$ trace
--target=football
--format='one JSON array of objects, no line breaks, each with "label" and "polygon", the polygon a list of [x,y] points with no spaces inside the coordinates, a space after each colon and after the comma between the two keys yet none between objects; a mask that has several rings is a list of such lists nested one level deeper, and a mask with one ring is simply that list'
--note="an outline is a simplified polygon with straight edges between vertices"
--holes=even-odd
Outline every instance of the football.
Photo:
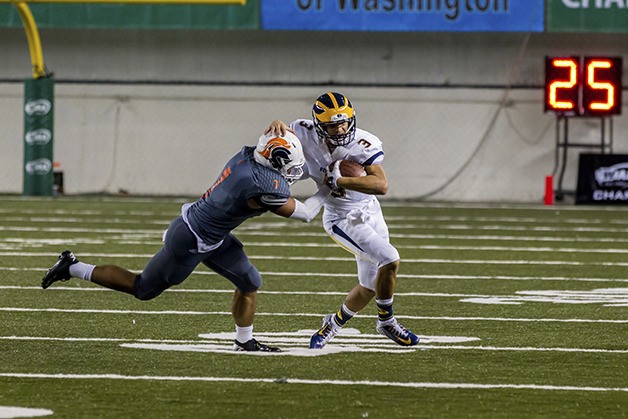
[{"label": "football", "polygon": [[[361,164],[354,161],[348,160],[340,160],[339,168],[340,170],[341,176],[346,177],[357,177],[366,176],[366,172],[364,168]],[[330,166],[330,170],[333,168],[333,162]]]}]

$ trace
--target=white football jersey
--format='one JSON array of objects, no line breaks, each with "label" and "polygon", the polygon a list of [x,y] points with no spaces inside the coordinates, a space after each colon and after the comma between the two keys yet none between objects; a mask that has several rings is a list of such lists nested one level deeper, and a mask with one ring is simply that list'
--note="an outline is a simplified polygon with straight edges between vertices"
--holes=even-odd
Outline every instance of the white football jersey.
[{"label": "white football jersey", "polygon": [[[356,161],[365,166],[382,163],[384,159],[382,144],[379,138],[368,132],[358,128],[353,141],[346,146],[337,146],[331,154],[325,142],[317,136],[312,120],[298,119],[291,123],[290,127],[301,141],[306,161],[306,165],[302,179],[311,178],[319,185],[323,185],[324,171],[334,161],[343,159]],[[376,200],[376,196],[350,190],[345,190],[345,195],[340,197],[329,195],[324,204],[325,211],[333,213],[343,218],[350,210],[367,208]]]}]

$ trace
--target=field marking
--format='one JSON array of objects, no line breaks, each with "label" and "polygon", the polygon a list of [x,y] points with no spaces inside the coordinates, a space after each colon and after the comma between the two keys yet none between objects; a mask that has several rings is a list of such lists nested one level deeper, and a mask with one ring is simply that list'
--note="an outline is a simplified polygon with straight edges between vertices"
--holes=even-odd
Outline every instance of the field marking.
[{"label": "field marking", "polygon": [[[427,215],[406,216],[400,215],[385,215],[386,220],[391,220],[434,221],[480,222],[492,223],[497,222],[534,223],[561,223],[602,224],[606,223],[613,224],[628,224],[628,222],[620,219],[580,218],[555,218],[527,216],[516,217],[510,216],[498,216],[494,217],[476,216],[447,216],[437,215],[433,216]],[[19,220],[20,218],[26,221],[31,221],[42,217],[42,215],[52,215],[77,217],[77,215],[82,216],[91,216],[84,221],[91,221],[95,215],[100,215],[109,216],[103,220],[112,221],[111,216],[115,216],[114,221],[119,216],[129,218],[129,216],[150,217],[164,217],[166,224],[179,214],[179,209],[175,209],[171,211],[162,211],[140,210],[123,211],[81,210],[72,211],[59,209],[47,209],[43,208],[33,209],[18,209],[0,208],[0,214],[15,214],[19,215],[30,214],[37,217],[13,217]],[[398,207],[405,208],[407,204],[403,204]],[[269,223],[277,220],[273,218]],[[258,219],[257,223],[264,223]],[[390,207],[388,204],[383,206]]]},{"label": "field marking", "polygon": [[11,378],[45,379],[112,380],[155,381],[217,382],[260,383],[294,384],[309,385],[334,385],[393,387],[428,389],[506,389],[529,390],[558,391],[601,392],[628,392],[628,388],[616,387],[565,386],[530,384],[504,384],[425,382],[395,382],[359,380],[355,381],[347,380],[319,380],[292,378],[287,377],[267,378],[214,377],[206,376],[155,376],[143,375],[139,376],[115,374],[62,374],[26,373],[0,373],[0,377]]},{"label": "field marking", "polygon": [[[410,228],[424,230],[441,230],[464,231],[472,230],[487,231],[519,231],[528,232],[532,231],[539,232],[577,232],[600,233],[624,233],[628,232],[628,228],[616,227],[618,228],[594,227],[580,227],[570,226],[566,227],[552,226],[541,227],[503,225],[492,225],[488,226],[476,225],[452,224],[437,225],[431,224],[388,224],[389,230],[405,229]],[[116,228],[96,228],[74,227],[40,227],[8,226],[0,225],[0,231],[43,232],[93,232],[122,233],[126,231],[130,231],[154,234],[161,232],[168,227],[169,223],[164,221],[162,229],[134,229],[132,230]],[[270,223],[256,224],[251,223],[240,226],[235,233],[257,230],[261,233],[271,228]],[[284,223],[274,223],[276,228],[298,228],[300,230],[321,230],[321,225],[313,224],[308,226]],[[323,236],[326,234],[321,231],[316,235]]]},{"label": "field marking", "polygon": [[[510,352],[550,352],[585,353],[628,354],[628,349],[575,348],[555,347],[506,347],[466,345],[456,345],[450,344],[466,339],[467,342],[478,342],[479,338],[471,338],[440,336],[428,336],[420,335],[421,343],[414,348],[420,350],[470,350],[499,352],[503,351]],[[0,340],[11,341],[48,341],[71,342],[100,342],[123,343],[131,342],[142,343],[192,345],[199,345],[209,342],[205,340],[148,339],[114,338],[87,338],[65,337],[19,336],[0,336]],[[256,333],[256,337],[264,341],[272,342],[276,344],[289,345],[301,344],[306,346],[310,338],[299,338],[303,333],[295,332],[265,332]],[[361,334],[359,338],[344,339],[341,333],[328,345],[333,347],[339,344],[358,343],[364,347],[374,347],[391,346],[390,342],[380,335],[370,334]],[[204,339],[211,339],[214,334],[202,334],[198,336]],[[393,346],[394,350],[403,350],[402,347]],[[234,335],[231,333],[223,333],[217,335]],[[384,343],[377,343],[380,339]],[[218,342],[216,339],[211,342]]]},{"label": "field marking", "polygon": [[[431,202],[409,202],[384,199],[380,202],[383,208],[413,208],[436,209],[440,208],[453,209],[478,209],[501,210],[520,210],[536,212],[553,212],[557,215],[561,212],[591,212],[595,213],[606,212],[623,212],[627,210],[619,206],[579,206],[567,205],[543,206],[539,204],[513,203],[493,203],[489,205],[483,203],[465,202],[445,202],[441,203]],[[139,196],[133,197],[112,196],[86,197],[79,195],[71,196],[71,203],[78,203],[97,204],[102,202],[123,203],[133,203],[151,205],[155,203],[162,205],[164,201],[164,197],[156,198]],[[18,203],[33,202],[47,203],[51,201],[48,197],[9,196],[2,197],[2,202],[14,202]],[[166,198],[173,206],[196,201],[199,196],[176,196]],[[178,214],[178,207],[172,211]]]},{"label": "field marking", "polygon": [[[598,262],[564,261],[502,260],[449,259],[427,258],[414,259],[404,258],[401,263],[436,263],[459,264],[473,264],[514,265],[547,265],[590,266],[617,266],[621,267],[628,266],[628,262]],[[335,262],[355,262],[355,257],[321,257],[297,256],[259,255],[254,255],[248,254],[249,259],[262,260],[314,261]],[[131,259],[135,258],[148,259],[155,255],[153,254],[144,254],[110,253],[107,254],[86,252],[78,255],[80,257],[119,258]],[[0,256],[21,257],[55,257],[59,254],[48,252],[0,252]]]},{"label": "field marking", "polygon": [[[497,217],[493,218],[485,217],[425,216],[385,216],[388,225],[392,228],[451,229],[461,229],[512,230],[552,231],[555,224],[581,224],[585,226],[574,226],[558,227],[564,231],[583,231],[614,232],[618,230],[599,226],[600,225],[618,225],[621,231],[621,226],[628,225],[628,221],[620,220],[586,219],[556,219],[521,217]],[[167,218],[155,219],[143,214],[139,219],[123,214],[111,216],[102,212],[103,217],[97,218],[93,217],[100,214],[83,214],[89,217],[77,217],[75,213],[58,216],[44,216],[40,215],[23,217],[21,210],[20,215],[3,217],[3,221],[10,225],[15,222],[36,223],[75,223],[106,224],[115,223],[130,224],[135,223],[167,226],[178,214],[174,213],[166,215]],[[289,227],[299,227],[299,229],[306,229],[319,228],[319,224],[315,222],[307,225],[297,224],[293,221],[286,221],[274,219],[266,221],[256,220],[240,228],[253,229],[261,229]],[[519,224],[534,224],[530,228]],[[422,222],[409,224],[408,221],[417,221]],[[517,224],[494,224],[498,222]],[[544,226],[538,224],[550,224],[550,226]],[[443,224],[436,224],[432,222],[440,222]],[[400,220],[404,223],[396,223]],[[592,223],[598,225],[592,227]]]},{"label": "field marking", "polygon": [[78,218],[73,216],[69,217],[5,217],[2,219],[10,224],[14,222],[39,223],[52,223],[56,224],[65,223],[108,224],[136,224],[161,225],[167,227],[173,219],[153,219],[147,220],[145,216],[140,219],[133,219],[129,217],[124,218],[114,217],[97,219],[92,217],[88,218]]},{"label": "field marking", "polygon": [[13,406],[4,406],[0,405],[0,418],[14,418],[37,417],[53,415],[54,413],[52,410],[40,408],[29,408]]},{"label": "field marking", "polygon": [[[487,246],[462,246],[440,245],[400,245],[396,244],[395,247],[399,249],[426,250],[457,250],[480,251],[544,252],[598,254],[596,253],[608,254],[624,254],[628,253],[628,249],[612,248],[600,248],[592,249],[578,248],[548,247],[533,247]],[[49,246],[73,246],[85,244],[108,244],[108,241],[100,239],[86,239],[82,238],[68,239],[36,239],[6,238],[0,240],[0,250],[15,251],[25,248],[29,248]],[[269,247],[274,248],[279,247],[302,248],[324,248],[337,249],[338,245],[330,241],[329,243],[306,242],[250,242],[245,245],[248,247]],[[161,246],[163,242],[159,241],[146,242],[146,241],[116,240],[116,245],[148,245]]]},{"label": "field marking", "polygon": [[[37,210],[25,211],[11,211],[0,209],[0,214],[17,214],[3,217],[3,222],[37,222],[52,223],[61,222],[101,224],[114,223],[138,223],[168,225],[178,214],[174,212],[166,213],[137,212],[133,213],[94,211],[62,211],[43,213]],[[405,223],[409,221],[427,222],[472,223],[493,225],[497,222],[523,224],[582,224],[588,226],[592,224],[601,225],[628,225],[628,221],[619,219],[579,218],[516,217],[488,217],[480,216],[476,217],[462,216],[423,216],[409,215],[405,216],[383,215],[389,225],[397,225],[397,221]],[[273,218],[267,221],[257,220],[250,224],[263,227],[294,225],[294,222],[279,221]],[[314,223],[307,226],[301,225],[301,227],[310,227],[319,223]],[[33,216],[23,216],[29,213]]]},{"label": "field marking", "polygon": [[[35,341],[89,342],[101,342],[124,343],[128,342],[155,343],[197,344],[215,342],[226,342],[232,344],[235,337],[235,332],[220,332],[216,333],[206,333],[197,335],[203,340],[175,339],[162,339],[112,338],[87,338],[65,337],[21,336],[0,336],[0,340]],[[332,343],[359,343],[374,347],[383,346],[403,349],[403,347],[397,346],[385,337],[379,334],[372,334],[362,333],[357,329],[345,327],[339,333]],[[276,332],[256,332],[255,337],[267,341],[289,345],[302,344],[308,345],[311,335],[317,331],[313,329],[304,329],[296,331]],[[421,335],[421,343],[444,344],[474,342],[481,341],[476,337],[454,336],[433,336]],[[610,352],[619,351],[618,353],[628,352],[619,350],[581,349],[585,351],[595,351]],[[424,350],[433,347],[424,345]],[[572,347],[565,350],[574,350]],[[440,345],[438,347],[448,347]]]},{"label": "field marking", "polygon": [[[397,239],[430,239],[463,240],[512,241],[528,241],[580,243],[628,243],[628,239],[620,237],[572,237],[550,236],[523,236],[501,235],[476,235],[428,234],[409,234],[391,233],[389,237]],[[79,233],[118,234],[122,236],[112,236],[109,240],[136,238],[160,239],[167,225],[162,229],[156,229],[148,230],[144,229],[80,228],[61,228],[0,226],[0,231],[39,232]],[[323,231],[317,232],[265,231],[247,230],[243,225],[234,231],[236,235],[241,236],[302,237],[315,237],[323,239],[329,239]]]},{"label": "field marking", "polygon": [[[586,291],[580,290],[573,291],[569,290],[530,290],[516,291],[514,295],[467,294],[457,293],[397,292],[394,296],[430,297],[443,298],[462,298],[458,301],[482,304],[522,304],[528,302],[580,304],[604,304],[604,306],[628,306],[628,288],[604,288]],[[277,295],[303,295],[326,296],[346,296],[346,291],[275,291],[259,290],[258,294]],[[187,293],[232,294],[234,290],[228,289],[188,289],[170,288],[167,292]],[[61,291],[84,291],[88,292],[101,291],[112,291],[105,288],[66,287],[58,286],[50,289]],[[41,290],[39,286],[8,286],[0,286],[0,289],[21,290]]]},{"label": "field marking", "polygon": [[[433,275],[419,274],[398,274],[397,278],[416,279],[442,279],[473,280],[477,279],[484,280],[502,280],[525,281],[565,281],[588,282],[628,282],[628,279],[608,278],[592,278],[558,277],[512,276],[502,275],[480,275],[476,276],[470,275],[443,275],[437,274]],[[264,276],[288,276],[293,277],[297,276],[308,277],[345,277],[356,278],[357,273],[340,273],[318,272],[287,272],[259,271]],[[43,275],[50,267],[10,267],[0,266],[0,271],[8,271],[12,272],[31,271],[39,272]],[[192,275],[200,275],[219,276],[215,272],[207,270],[195,270]]]},{"label": "field marking", "polygon": [[201,343],[193,345],[161,344],[126,343],[119,345],[125,348],[177,352],[189,352],[216,353],[240,356],[279,356],[283,357],[287,356],[300,357],[316,357],[344,353],[380,353],[397,354],[412,353],[417,350],[413,348],[390,347],[386,348],[380,347],[364,347],[353,345],[328,345],[320,350],[310,350],[306,344],[300,347],[290,347],[282,346],[280,352],[246,352],[238,353],[233,350],[233,343]]},{"label": "field marking", "polygon": [[[7,307],[0,307],[0,311],[7,312],[32,312],[98,314],[126,314],[149,315],[226,315],[231,316],[232,312],[220,311],[191,311],[169,310],[127,310],[77,309],[43,308]],[[470,321],[487,321],[510,322],[548,322],[571,323],[597,323],[620,324],[628,324],[628,319],[584,319],[526,318],[473,317],[431,316],[394,315],[398,319],[421,320]],[[256,312],[256,316],[300,317],[310,317],[323,318],[327,313],[274,313]],[[355,318],[372,318],[372,316],[357,314]]]},{"label": "field marking", "polygon": [[[389,237],[397,239],[425,239],[468,240],[479,241],[477,240],[498,241],[539,241],[577,243],[593,243],[597,244],[601,242],[616,243],[628,243],[628,239],[611,237],[572,237],[550,236],[521,236],[499,235],[467,235],[437,234],[409,234],[391,233]],[[257,232],[245,231],[239,229],[235,231],[236,235],[266,236],[297,237],[328,237],[324,234],[314,233],[290,232],[289,231],[283,232],[261,231]]]},{"label": "field marking", "polygon": [[607,288],[603,289],[596,289],[588,291],[554,290],[530,290],[516,291],[516,295],[506,296],[471,297],[462,299],[459,301],[482,304],[519,305],[525,303],[532,302],[536,302],[557,304],[561,303],[572,304],[602,304],[606,307],[621,307],[628,306],[628,288]]}]

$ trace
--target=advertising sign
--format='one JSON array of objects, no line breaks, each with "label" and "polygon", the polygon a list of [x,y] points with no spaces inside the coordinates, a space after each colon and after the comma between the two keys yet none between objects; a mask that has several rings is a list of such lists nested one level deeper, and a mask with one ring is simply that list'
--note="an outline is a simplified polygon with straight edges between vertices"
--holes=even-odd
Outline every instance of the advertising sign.
[{"label": "advertising sign", "polygon": [[24,149],[23,192],[24,196],[51,196],[53,192],[53,135],[54,107],[54,82],[52,78],[45,77],[38,79],[29,79],[25,81],[24,106]]},{"label": "advertising sign", "polygon": [[[246,5],[197,5],[183,4],[179,5],[165,4],[63,4],[36,4],[29,5],[39,28],[109,28],[156,29],[259,29],[259,5],[257,0],[248,0]],[[0,27],[22,27],[21,19],[12,4],[0,4]]]},{"label": "advertising sign", "polygon": [[262,29],[271,30],[361,31],[437,31],[460,32],[540,32],[544,31],[544,0],[539,0],[261,0],[261,11]]},{"label": "advertising sign", "polygon": [[547,0],[547,21],[546,30],[549,32],[604,32],[608,33],[619,32],[628,32],[628,1],[624,0]]},{"label": "advertising sign", "polygon": [[580,154],[576,198],[576,204],[628,204],[628,155],[610,154],[584,154]]}]

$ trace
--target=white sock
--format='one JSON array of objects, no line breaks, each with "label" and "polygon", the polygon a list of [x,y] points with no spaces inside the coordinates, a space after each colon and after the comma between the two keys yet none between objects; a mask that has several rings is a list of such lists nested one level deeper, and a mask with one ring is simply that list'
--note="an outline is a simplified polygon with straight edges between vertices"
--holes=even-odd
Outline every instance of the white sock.
[{"label": "white sock", "polygon": [[91,281],[92,274],[95,267],[95,265],[88,264],[79,262],[69,266],[69,272],[72,277],[80,278],[84,280]]},{"label": "white sock", "polygon": [[252,339],[253,339],[253,325],[245,327],[241,327],[236,325],[236,334],[235,338],[238,342],[243,343],[245,343]]},{"label": "white sock", "polygon": [[349,309],[348,308],[345,303],[343,303],[342,308],[343,311],[352,317],[356,315],[356,312],[354,312]]},{"label": "white sock", "polygon": [[376,299],[376,304],[385,305],[391,305],[393,302],[394,297],[392,297],[392,298],[384,300]]}]

